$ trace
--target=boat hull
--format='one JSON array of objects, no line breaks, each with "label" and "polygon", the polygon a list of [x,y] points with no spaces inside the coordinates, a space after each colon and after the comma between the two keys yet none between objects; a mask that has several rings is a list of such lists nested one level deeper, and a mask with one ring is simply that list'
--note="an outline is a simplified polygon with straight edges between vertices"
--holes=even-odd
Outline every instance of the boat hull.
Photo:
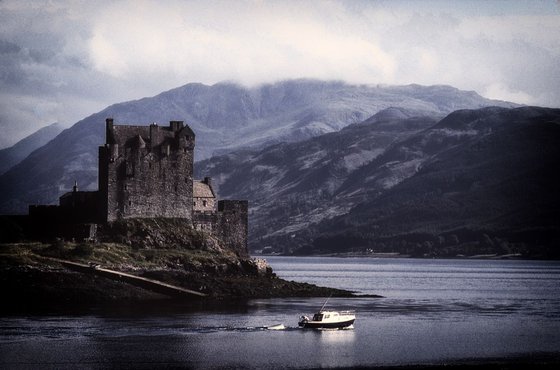
[{"label": "boat hull", "polygon": [[323,328],[328,329],[345,328],[350,326],[354,324],[355,319],[349,319],[351,320],[347,320],[338,322],[313,322],[315,321],[301,322],[300,321],[299,326],[303,328],[311,328],[318,329]]}]

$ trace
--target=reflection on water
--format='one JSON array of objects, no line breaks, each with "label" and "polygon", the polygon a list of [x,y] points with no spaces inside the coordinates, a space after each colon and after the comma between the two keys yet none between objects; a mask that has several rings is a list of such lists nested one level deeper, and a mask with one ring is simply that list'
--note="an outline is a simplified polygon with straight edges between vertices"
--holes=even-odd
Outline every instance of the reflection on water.
[{"label": "reflection on water", "polygon": [[[155,306],[98,307],[68,315],[17,316],[0,318],[0,366],[11,368],[104,368],[108,367],[131,368],[176,367],[211,368],[238,367],[246,368],[283,367],[297,368],[438,363],[468,359],[511,358],[547,353],[549,358],[560,361],[560,264],[556,262],[514,261],[454,261],[284,258],[278,257],[269,260],[278,275],[285,278],[349,289],[364,293],[381,293],[385,298],[331,298],[327,307],[339,310],[356,310],[357,317],[354,330],[314,330],[298,328],[297,321],[302,314],[313,314],[324,302],[324,298],[263,299],[193,306],[171,301]],[[285,330],[267,330],[266,326],[285,324]]]},{"label": "reflection on water", "polygon": [[353,327],[349,329],[343,329],[341,330],[333,329],[311,330],[317,334],[319,343],[329,346],[333,345],[348,344],[354,342],[355,338],[355,332]]}]

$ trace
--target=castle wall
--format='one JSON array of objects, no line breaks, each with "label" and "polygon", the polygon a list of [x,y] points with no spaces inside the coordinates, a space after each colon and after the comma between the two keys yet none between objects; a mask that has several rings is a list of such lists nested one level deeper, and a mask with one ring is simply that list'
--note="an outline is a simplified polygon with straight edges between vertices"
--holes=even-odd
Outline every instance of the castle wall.
[{"label": "castle wall", "polygon": [[34,238],[40,240],[51,240],[57,237],[63,237],[67,239],[73,239],[77,241],[90,240],[95,240],[97,227],[96,220],[97,213],[94,210],[92,213],[78,207],[49,205],[31,205],[29,208],[29,215],[30,235]]},{"label": "castle wall", "polygon": [[215,200],[214,198],[194,197],[193,200],[193,210],[196,212],[215,212],[216,207]]},{"label": "castle wall", "polygon": [[217,208],[212,211],[197,211],[193,212],[193,225],[195,229],[207,232],[216,237],[223,243],[223,246],[233,251],[238,255],[244,257],[248,257],[248,251],[247,247],[248,239],[248,202],[241,200],[221,200],[217,202]]},{"label": "castle wall", "polygon": [[99,206],[101,202],[99,191],[78,191],[76,190],[72,192],[68,192],[59,198],[59,202],[61,210],[68,218],[67,222],[88,222],[90,223],[103,221],[103,214],[100,213]]},{"label": "castle wall", "polygon": [[239,256],[248,257],[248,251],[247,247],[248,241],[248,201],[244,200],[220,200],[218,203],[218,208],[215,234],[220,237],[227,247],[237,253]]},{"label": "castle wall", "polygon": [[[197,230],[208,232],[214,234],[218,229],[218,216],[217,212],[198,212],[194,211],[193,214],[193,227]],[[216,235],[219,236],[221,235]]]},{"label": "castle wall", "polygon": [[100,152],[100,180],[104,181],[99,190],[106,193],[107,222],[123,218],[146,217],[163,217],[192,219],[193,197],[193,157],[195,136],[191,129],[178,121],[172,121],[169,127],[161,127],[154,124],[150,126],[114,126],[111,120],[107,120],[107,144]]}]

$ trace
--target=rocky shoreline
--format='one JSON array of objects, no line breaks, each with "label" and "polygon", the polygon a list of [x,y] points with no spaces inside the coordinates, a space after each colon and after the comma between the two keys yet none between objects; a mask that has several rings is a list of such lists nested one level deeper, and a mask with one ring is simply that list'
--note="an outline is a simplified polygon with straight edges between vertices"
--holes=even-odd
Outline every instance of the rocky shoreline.
[{"label": "rocky shoreline", "polygon": [[0,244],[0,283],[4,288],[3,311],[25,311],[53,307],[72,307],[88,305],[169,301],[177,299],[120,281],[92,274],[82,273],[66,268],[54,258],[100,266],[204,293],[207,297],[190,297],[181,299],[187,301],[223,302],[240,299],[294,297],[321,297],[325,296],[346,297],[354,296],[353,292],[316,286],[311,284],[288,281],[278,278],[265,261],[239,257],[222,251],[218,253],[211,251],[171,249],[135,249],[125,244],[105,243],[95,245],[58,242],[53,244],[32,243]]}]

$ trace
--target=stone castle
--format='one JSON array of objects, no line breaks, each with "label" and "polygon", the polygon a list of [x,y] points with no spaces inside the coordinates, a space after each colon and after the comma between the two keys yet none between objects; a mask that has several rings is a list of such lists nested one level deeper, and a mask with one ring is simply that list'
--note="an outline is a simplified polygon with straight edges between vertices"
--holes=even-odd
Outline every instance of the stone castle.
[{"label": "stone castle", "polygon": [[33,224],[41,226],[41,233],[83,239],[95,239],[98,224],[133,218],[180,218],[191,224],[193,228],[207,232],[217,237],[229,248],[241,254],[247,253],[248,222],[248,202],[244,200],[218,200],[210,178],[193,180],[195,135],[191,128],[180,121],[171,121],[167,128],[154,123],[148,126],[115,125],[110,117],[106,122],[106,144],[99,148],[99,162],[98,191],[79,191],[76,183],[72,191],[61,196],[58,206],[32,205],[29,209],[29,216]]}]

